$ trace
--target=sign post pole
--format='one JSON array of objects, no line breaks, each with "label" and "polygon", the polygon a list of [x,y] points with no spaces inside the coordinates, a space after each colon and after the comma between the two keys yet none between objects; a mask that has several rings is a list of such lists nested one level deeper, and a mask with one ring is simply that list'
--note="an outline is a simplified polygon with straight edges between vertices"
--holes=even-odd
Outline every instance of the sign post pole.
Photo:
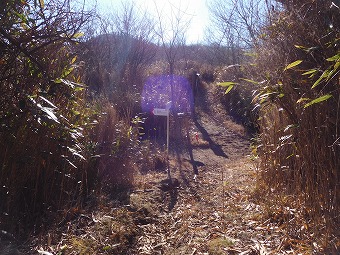
[{"label": "sign post pole", "polygon": [[170,171],[169,160],[169,112],[168,110],[167,117],[167,167],[168,177],[170,181],[171,179]]},{"label": "sign post pole", "polygon": [[170,169],[169,160],[169,128],[170,130],[169,122],[169,118],[171,105],[171,101],[166,104],[167,116],[167,165],[168,177],[170,181],[171,179]]},{"label": "sign post pole", "polygon": [[167,167],[168,177],[170,181],[171,179],[169,163],[169,128],[170,130],[169,122],[169,118],[171,105],[171,101],[166,104],[166,108],[165,109],[161,108],[154,108],[152,112],[154,115],[159,116],[166,116],[167,118],[167,150]]}]

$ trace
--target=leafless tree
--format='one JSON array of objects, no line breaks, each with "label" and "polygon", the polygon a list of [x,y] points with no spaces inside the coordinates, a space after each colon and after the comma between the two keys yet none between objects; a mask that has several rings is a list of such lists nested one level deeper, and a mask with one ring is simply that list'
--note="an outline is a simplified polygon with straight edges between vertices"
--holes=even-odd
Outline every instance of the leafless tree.
[{"label": "leafless tree", "polygon": [[[115,71],[116,75],[115,82],[119,82],[124,79],[127,71],[131,74],[137,73],[138,69],[152,60],[156,52],[152,45],[154,33],[153,29],[154,25],[153,21],[146,12],[140,11],[142,9],[129,0],[128,2],[121,2],[121,8],[117,9],[110,13],[100,13],[97,23],[99,34],[93,38],[90,46],[93,51],[93,57],[97,59],[97,62],[101,62],[109,72]],[[126,82],[129,83],[134,84],[137,77],[132,77],[133,79]]]},{"label": "leafless tree", "polygon": [[231,47],[236,47],[247,48],[252,47],[257,44],[258,37],[260,33],[261,28],[267,20],[267,15],[269,11],[274,5],[271,0],[232,0],[228,1],[216,0],[212,0],[209,5],[210,15],[212,24],[212,28],[210,29],[209,38],[211,38],[220,45],[225,45]]},{"label": "leafless tree", "polygon": [[154,22],[148,13],[137,5],[132,1],[122,1],[120,6],[107,13],[100,13],[97,21],[99,33],[100,34],[88,41],[88,55],[84,57],[88,60],[87,71],[88,83],[93,90],[107,95],[112,101],[119,102],[118,107],[124,115],[128,116],[134,112],[133,107],[136,107],[136,101],[140,99],[139,94],[142,90],[145,79],[145,67],[152,62],[157,52],[157,48],[154,42]]},{"label": "leafless tree", "polygon": [[175,63],[178,58],[179,49],[185,45],[185,34],[189,27],[191,21],[191,17],[187,12],[187,8],[182,8],[181,4],[180,6],[175,6],[169,3],[171,7],[169,13],[168,8],[166,14],[164,9],[160,9],[155,2],[157,14],[157,20],[158,22],[155,28],[156,33],[163,48],[169,67],[169,74],[174,74],[175,70]]},{"label": "leafless tree", "polygon": [[188,29],[191,20],[186,12],[187,8],[183,9],[181,5],[177,6],[172,5],[169,1],[171,8],[166,10],[166,14],[164,9],[160,9],[154,1],[156,9],[158,22],[155,30],[165,54],[166,59],[169,66],[170,83],[171,97],[171,101],[175,100],[174,99],[174,82],[175,64],[179,57],[179,53],[181,48],[185,45],[185,34]]},{"label": "leafless tree", "polygon": [[119,69],[122,77],[124,77],[127,71],[130,80],[126,81],[132,85],[136,83],[137,79],[136,75],[144,65],[148,64],[154,57],[156,53],[155,47],[152,47],[152,42],[154,39],[154,22],[146,11],[141,11],[140,7],[135,5],[131,2],[122,2],[122,7],[120,11],[116,13],[112,20],[112,31],[119,36],[120,43],[117,46],[116,52],[118,53],[117,57],[118,71]]}]

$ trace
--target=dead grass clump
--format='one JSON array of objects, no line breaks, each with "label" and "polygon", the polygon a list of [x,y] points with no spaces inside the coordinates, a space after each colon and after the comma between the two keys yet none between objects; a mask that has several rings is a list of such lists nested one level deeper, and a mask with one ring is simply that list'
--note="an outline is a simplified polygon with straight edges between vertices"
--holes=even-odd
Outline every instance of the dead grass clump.
[{"label": "dead grass clump", "polygon": [[205,64],[201,66],[200,71],[200,78],[201,78],[203,82],[210,83],[214,82],[216,78],[213,66],[206,64]]},{"label": "dead grass clump", "polygon": [[132,129],[128,121],[121,119],[118,115],[115,109],[110,104],[103,108],[103,114],[99,121],[97,128],[96,140],[97,144],[96,149],[96,154],[98,157],[96,164],[98,171],[98,175],[100,179],[112,188],[112,190],[118,190],[130,187],[133,181],[134,170],[133,161],[133,156],[136,150],[135,150],[138,145],[138,135],[137,130]]},{"label": "dead grass clump", "polygon": [[42,234],[39,238],[39,247],[36,247],[36,242],[32,242],[32,246],[29,254],[34,254],[38,249],[41,253],[70,254],[80,254],[84,255],[101,254],[126,254],[133,246],[135,239],[138,234],[138,228],[136,224],[136,220],[142,213],[130,210],[121,206],[119,201],[110,199],[106,193],[97,198],[98,205],[90,210],[85,210],[69,221],[65,224],[54,224],[53,233]]},{"label": "dead grass clump", "polygon": [[336,251],[338,245],[336,235],[328,236],[325,232],[326,226],[325,222],[318,222],[319,231],[316,231],[314,218],[315,218],[312,208],[307,206],[303,200],[293,195],[282,192],[282,189],[275,189],[266,187],[266,180],[257,180],[257,187],[253,192],[251,198],[263,209],[257,220],[262,221],[263,227],[272,231],[281,233],[284,237],[278,246],[278,250],[293,250],[297,253],[304,254],[337,254]]},{"label": "dead grass clump", "polygon": [[226,238],[216,238],[211,240],[207,243],[209,254],[216,255],[221,255],[225,254],[225,252],[224,248],[232,246],[235,243],[231,240]]},{"label": "dead grass clump", "polygon": [[141,142],[139,147],[138,156],[136,160],[136,166],[142,175],[152,171],[163,172],[161,171],[166,171],[167,165],[167,156],[166,151],[157,144],[155,143],[150,142],[150,140],[146,140]]}]

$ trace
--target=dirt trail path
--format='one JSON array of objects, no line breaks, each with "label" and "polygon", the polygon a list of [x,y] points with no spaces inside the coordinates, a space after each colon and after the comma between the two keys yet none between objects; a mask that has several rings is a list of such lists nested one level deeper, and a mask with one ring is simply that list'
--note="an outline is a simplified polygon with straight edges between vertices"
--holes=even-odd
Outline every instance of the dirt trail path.
[{"label": "dirt trail path", "polygon": [[[123,200],[117,199],[117,193],[113,198],[104,193],[93,200],[95,204],[82,211],[76,211],[65,214],[70,217],[53,226],[54,231],[47,230],[46,234],[33,238],[30,245],[21,254],[36,254],[37,249],[50,252],[45,254],[80,254],[84,255],[103,254],[195,255],[214,255],[231,254],[240,255],[295,254],[287,244],[285,234],[276,222],[262,222],[265,209],[256,202],[253,193],[255,187],[256,165],[250,158],[250,145],[242,127],[236,124],[220,112],[212,114],[212,110],[206,105],[199,105],[194,118],[178,121],[172,128],[182,130],[171,142],[170,161],[171,176],[179,181],[179,186],[170,188],[160,183],[168,177],[166,171],[160,172],[152,171],[136,175],[134,189],[123,193]],[[202,98],[200,102],[212,102]]]},{"label": "dirt trail path", "polygon": [[[268,254],[265,247],[266,239],[265,229],[259,226],[259,206],[251,202],[250,196],[255,184],[255,167],[249,156],[250,151],[248,139],[243,136],[235,124],[233,131],[227,128],[228,124],[213,117],[207,113],[202,112],[194,118],[189,133],[191,144],[182,141],[182,145],[176,144],[171,156],[171,165],[172,177],[178,179],[181,187],[165,192],[158,189],[151,189],[156,184],[167,177],[165,173],[149,173],[143,177],[144,189],[149,192],[138,191],[130,195],[130,204],[139,210],[145,210],[151,221],[145,221],[138,225],[141,231],[136,243],[135,252],[139,254]],[[199,175],[194,175],[197,170]]]}]

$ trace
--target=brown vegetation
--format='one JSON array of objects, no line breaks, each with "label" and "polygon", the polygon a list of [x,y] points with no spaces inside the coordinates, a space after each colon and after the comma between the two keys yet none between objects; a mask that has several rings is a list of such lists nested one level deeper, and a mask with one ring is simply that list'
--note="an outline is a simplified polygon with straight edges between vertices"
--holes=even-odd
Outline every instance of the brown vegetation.
[{"label": "brown vegetation", "polygon": [[339,235],[338,231],[340,202],[339,197],[339,122],[339,49],[338,44],[340,33],[339,7],[332,7],[332,1],[282,1],[284,10],[273,12],[271,17],[274,23],[264,29],[261,44],[256,50],[257,57],[255,61],[257,68],[257,73],[262,75],[256,79],[262,83],[255,99],[261,108],[259,121],[260,137],[258,152],[262,160],[262,179],[269,189],[280,195],[285,194],[294,196],[294,205],[305,212],[305,217],[309,219],[307,224],[329,241],[333,247],[337,247],[336,239]]},{"label": "brown vegetation", "polygon": [[[321,252],[335,254],[339,251],[339,217],[340,205],[339,182],[340,134],[339,110],[340,55],[339,51],[340,25],[338,1],[307,0],[303,1],[285,0],[262,4],[260,0],[234,1],[227,6],[220,5],[214,12],[215,34],[211,34],[209,45],[184,45],[184,33],[187,28],[182,15],[172,13],[174,39],[162,33],[165,27],[155,26],[155,22],[131,4],[123,4],[123,9],[106,20],[96,18],[96,14],[66,0],[51,1],[37,0],[7,0],[0,3],[0,244],[2,250],[4,238],[15,239],[48,232],[47,245],[62,253],[92,254],[99,251],[103,254],[136,251],[150,252],[146,244],[151,241],[152,248],[170,252],[208,252],[212,254],[262,254],[263,244],[253,249],[248,239],[268,232],[275,236],[262,239],[275,251]],[[163,108],[172,100],[170,165],[178,170],[176,178],[186,185],[179,205],[175,208],[178,192],[172,189],[167,193],[154,192],[154,186],[169,165],[165,146],[165,118],[151,115],[152,108]],[[252,156],[259,164],[250,172],[243,172],[242,163],[250,168],[250,163],[244,159],[249,134],[253,135]],[[243,182],[217,184],[220,172],[214,168],[225,168],[226,159],[233,171],[227,170],[231,182],[237,177]],[[162,225],[162,240],[156,238],[155,221]],[[224,229],[227,222],[234,229],[242,229],[241,233]],[[199,230],[198,235],[185,233],[188,227]],[[190,181],[202,170],[205,179]],[[194,151],[209,167],[194,159]],[[166,227],[176,232],[167,238]],[[210,214],[223,215],[213,222]],[[143,190],[142,197],[127,192],[139,193],[138,188]],[[169,203],[168,209],[154,207]],[[58,230],[56,236],[51,236],[50,229]],[[225,195],[226,185],[233,194]],[[69,234],[69,238],[63,239],[62,231]],[[238,165],[229,164],[230,159],[235,159]],[[152,234],[141,234],[142,230],[150,230]],[[93,238],[87,231],[97,231]],[[225,201],[238,204],[225,206]],[[242,210],[246,211],[246,219],[242,218]],[[252,189],[245,183],[252,180]],[[229,208],[230,215],[225,215],[225,208]],[[203,201],[196,200],[199,192]],[[219,31],[223,38],[216,38]],[[244,247],[237,240],[246,242]],[[208,224],[200,226],[208,218]],[[175,233],[182,233],[183,239]]]}]

